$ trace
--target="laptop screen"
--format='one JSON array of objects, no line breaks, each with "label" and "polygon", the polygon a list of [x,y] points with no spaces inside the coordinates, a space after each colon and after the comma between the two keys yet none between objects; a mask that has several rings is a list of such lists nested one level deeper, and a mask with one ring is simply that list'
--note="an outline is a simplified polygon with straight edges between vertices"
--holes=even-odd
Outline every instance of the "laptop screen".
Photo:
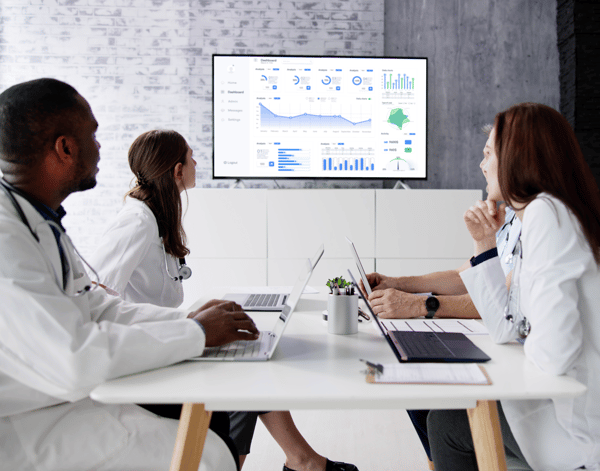
[{"label": "laptop screen", "polygon": [[306,259],[303,263],[302,269],[287,299],[273,332],[278,338],[281,334],[290,314],[294,311],[307,284],[313,272],[314,268],[321,258],[324,252],[324,247],[322,244],[315,255],[312,259]]},{"label": "laptop screen", "polygon": [[349,244],[353,258],[354,258],[360,276],[368,296],[372,292],[363,266],[353,242],[347,237],[345,238]]}]

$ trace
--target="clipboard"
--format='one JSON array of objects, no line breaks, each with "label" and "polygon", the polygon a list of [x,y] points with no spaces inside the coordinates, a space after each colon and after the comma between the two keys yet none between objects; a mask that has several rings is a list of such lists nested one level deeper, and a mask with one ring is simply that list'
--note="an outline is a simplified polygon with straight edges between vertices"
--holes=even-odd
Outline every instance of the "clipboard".
[{"label": "clipboard", "polygon": [[480,385],[491,385],[492,381],[483,366],[475,363],[398,363],[382,365],[367,363],[366,382],[373,384],[409,384]]}]

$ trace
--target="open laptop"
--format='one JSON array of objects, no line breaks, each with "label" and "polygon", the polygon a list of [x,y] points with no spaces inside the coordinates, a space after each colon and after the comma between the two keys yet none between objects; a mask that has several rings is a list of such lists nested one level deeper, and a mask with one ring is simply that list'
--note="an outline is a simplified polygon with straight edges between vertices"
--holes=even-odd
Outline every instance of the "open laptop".
[{"label": "open laptop", "polygon": [[[257,292],[253,293],[228,293],[222,298],[233,301],[240,305],[244,311],[273,311],[277,312],[283,310],[291,293],[278,293]],[[313,259],[312,262],[313,267],[315,267],[324,251],[322,245]]]},{"label": "open laptop", "polygon": [[[388,330],[374,313],[368,301],[360,289],[358,289],[359,296],[362,297],[376,324],[392,349],[399,361],[404,362],[488,362],[491,358],[481,350],[462,333],[432,332],[423,332]],[[358,288],[352,272],[348,270],[350,278]]]},{"label": "open laptop", "polygon": [[193,358],[191,360],[226,361],[265,361],[271,358],[296,307],[303,291],[309,280],[316,265],[325,251],[322,244],[313,259],[308,259],[304,262],[298,278],[291,291],[272,331],[261,331],[258,340],[241,340],[217,347],[211,347],[205,348],[202,356]]},{"label": "open laptop", "polygon": [[350,249],[356,265],[362,281],[366,291],[367,296],[371,294],[372,290],[367,279],[366,273],[361,262],[354,244],[348,237],[345,237],[350,247]]}]

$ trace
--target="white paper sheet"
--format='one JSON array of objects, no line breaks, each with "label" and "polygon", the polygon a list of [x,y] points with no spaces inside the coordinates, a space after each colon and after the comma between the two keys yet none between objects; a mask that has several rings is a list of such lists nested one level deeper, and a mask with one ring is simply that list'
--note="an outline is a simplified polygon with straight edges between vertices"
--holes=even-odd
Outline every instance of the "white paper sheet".
[{"label": "white paper sheet", "polygon": [[[387,330],[426,332],[441,332],[462,333],[466,335],[474,335],[489,334],[486,328],[481,321],[473,319],[380,319],[380,321]],[[376,325],[376,330],[380,332]]]},{"label": "white paper sheet", "polygon": [[479,365],[470,363],[469,364],[457,363],[421,363],[399,364],[387,364],[383,365],[383,373],[374,376],[374,383],[398,383],[421,384],[472,384],[481,385],[490,384],[488,379]]}]

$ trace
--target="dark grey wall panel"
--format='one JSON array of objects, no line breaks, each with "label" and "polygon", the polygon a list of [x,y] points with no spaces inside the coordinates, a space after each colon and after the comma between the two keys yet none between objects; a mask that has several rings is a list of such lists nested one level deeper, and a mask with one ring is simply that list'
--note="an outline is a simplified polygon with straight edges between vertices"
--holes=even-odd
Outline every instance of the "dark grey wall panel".
[{"label": "dark grey wall panel", "polygon": [[493,120],[495,113],[515,103],[526,101],[541,102],[558,109],[560,97],[556,18],[556,0],[426,0],[385,0],[385,56],[429,56],[429,180],[422,182],[409,182],[412,188],[485,188],[485,181],[479,169],[479,165],[486,137],[480,130],[481,126]]}]

